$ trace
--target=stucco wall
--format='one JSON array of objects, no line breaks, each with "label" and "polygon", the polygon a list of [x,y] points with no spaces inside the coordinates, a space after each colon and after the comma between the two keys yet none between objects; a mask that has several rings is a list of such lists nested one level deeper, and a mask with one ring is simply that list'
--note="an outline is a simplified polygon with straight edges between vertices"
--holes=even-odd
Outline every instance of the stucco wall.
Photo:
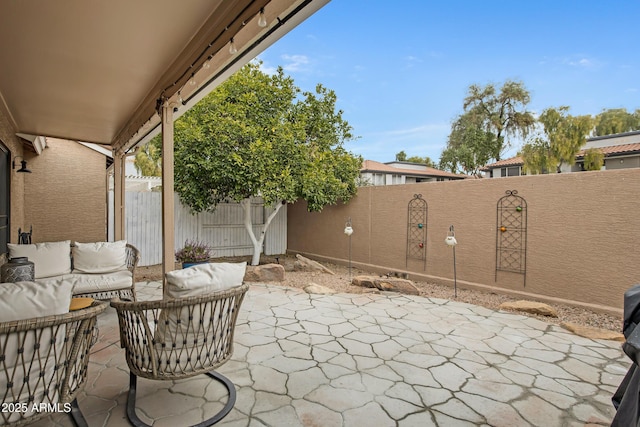
[{"label": "stucco wall", "polygon": [[28,229],[33,224],[33,242],[38,242],[62,240],[68,240],[85,242],[106,240],[106,161],[105,156],[75,142],[48,138],[47,147],[41,155],[30,158],[28,165],[32,173],[25,176],[24,204],[25,210],[22,227]]},{"label": "stucco wall", "polygon": [[[408,271],[411,277],[431,280],[453,285],[453,251],[443,243],[450,225],[454,225],[458,242],[456,249],[458,286],[495,288],[505,292],[536,299],[568,301],[606,311],[621,312],[624,291],[640,281],[640,201],[637,196],[640,185],[640,169],[513,177],[506,179],[463,180],[382,187],[363,187],[349,204],[326,207],[321,213],[308,213],[304,201],[290,205],[288,213],[288,250],[322,259],[348,263],[349,238],[343,233],[346,220],[351,217],[354,230],[352,237],[352,259],[354,264],[379,272]],[[523,275],[500,271],[496,277],[496,227],[497,203],[507,190],[516,190],[528,203],[526,285]],[[428,204],[426,270],[421,261],[407,261],[407,206],[415,193],[420,193]]]}]

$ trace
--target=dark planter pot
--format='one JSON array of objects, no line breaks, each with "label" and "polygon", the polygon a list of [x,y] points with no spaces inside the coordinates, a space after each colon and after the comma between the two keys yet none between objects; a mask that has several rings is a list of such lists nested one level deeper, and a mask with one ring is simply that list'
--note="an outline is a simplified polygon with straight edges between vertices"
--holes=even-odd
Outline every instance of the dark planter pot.
[{"label": "dark planter pot", "polygon": [[182,269],[187,268],[200,264],[205,264],[209,262],[210,261],[200,261],[198,262],[183,262],[182,265]]}]

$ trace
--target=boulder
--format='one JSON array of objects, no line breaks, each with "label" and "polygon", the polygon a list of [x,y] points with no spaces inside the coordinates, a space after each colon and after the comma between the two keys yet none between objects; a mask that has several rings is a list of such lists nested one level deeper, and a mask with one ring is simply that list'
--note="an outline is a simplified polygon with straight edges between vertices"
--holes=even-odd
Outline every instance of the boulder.
[{"label": "boulder", "polygon": [[352,284],[357,286],[369,288],[376,288],[375,281],[381,278],[374,276],[366,276],[362,275],[364,276],[356,276],[352,278]]},{"label": "boulder", "polygon": [[303,288],[304,291],[310,294],[319,294],[324,295],[337,293],[333,289],[311,282]]},{"label": "boulder", "polygon": [[398,278],[386,278],[384,279],[380,279],[375,282],[376,287],[381,290],[386,291],[397,292],[405,294],[414,295],[419,295],[419,289],[414,285],[412,281],[406,279]]},{"label": "boulder", "polygon": [[307,258],[299,254],[296,255],[297,260],[294,264],[294,271],[320,271],[335,275],[335,272],[334,272],[318,262]]},{"label": "boulder", "polygon": [[283,266],[279,264],[264,264],[266,265],[251,266],[247,266],[246,272],[244,277],[244,281],[249,282],[279,282],[284,281],[285,270]]},{"label": "boulder", "polygon": [[413,295],[419,295],[419,289],[414,285],[412,281],[406,279],[389,277],[361,276],[357,276],[352,279],[352,284],[357,286],[369,288],[375,288],[384,291],[396,292]]},{"label": "boulder", "polygon": [[534,301],[518,300],[520,301],[506,302],[502,303],[499,307],[501,309],[519,311],[551,317],[558,317],[557,311],[552,307],[547,304],[539,302]]},{"label": "boulder", "polygon": [[578,335],[586,338],[595,339],[611,340],[613,341],[624,342],[626,337],[621,333],[612,331],[604,329],[583,326],[568,322],[564,322],[560,324],[564,328]]}]

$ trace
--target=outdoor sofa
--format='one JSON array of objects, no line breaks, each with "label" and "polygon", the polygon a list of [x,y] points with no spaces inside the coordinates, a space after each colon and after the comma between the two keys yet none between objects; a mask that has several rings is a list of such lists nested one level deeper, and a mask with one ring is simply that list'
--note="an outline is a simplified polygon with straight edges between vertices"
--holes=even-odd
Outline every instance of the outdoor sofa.
[{"label": "outdoor sofa", "polygon": [[30,244],[9,244],[9,259],[19,257],[26,257],[35,264],[35,282],[57,287],[67,282],[72,285],[74,296],[90,297],[95,299],[104,300],[116,297],[135,300],[135,269],[139,260],[139,252],[135,247],[123,240],[114,242],[72,243],[68,240],[64,241]]}]

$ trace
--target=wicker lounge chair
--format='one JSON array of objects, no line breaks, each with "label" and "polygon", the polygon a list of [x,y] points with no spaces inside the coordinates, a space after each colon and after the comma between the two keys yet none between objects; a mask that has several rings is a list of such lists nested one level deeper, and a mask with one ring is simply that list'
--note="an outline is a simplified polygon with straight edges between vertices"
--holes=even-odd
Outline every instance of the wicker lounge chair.
[{"label": "wicker lounge chair", "polygon": [[0,322],[0,393],[3,397],[0,418],[0,425],[24,425],[57,411],[69,412],[77,426],[87,426],[86,422],[78,406],[76,396],[83,389],[86,379],[90,348],[96,332],[95,325],[97,315],[108,307],[107,303],[95,301],[90,307],[68,313],[37,318],[4,322]]},{"label": "wicker lounge chair", "polygon": [[213,371],[230,359],[233,349],[234,330],[240,306],[248,289],[248,285],[244,285],[212,293],[202,296],[194,296],[177,299],[142,302],[131,302],[114,299],[110,303],[118,312],[121,344],[125,349],[127,363],[130,370],[130,386],[127,405],[127,414],[130,421],[137,426],[146,426],[136,414],[136,395],[137,377],[158,380],[174,380],[186,378],[200,374],[205,374],[218,381],[226,387],[229,396],[226,404],[218,414],[196,425],[209,426],[219,421],[227,415],[235,404],[236,392],[233,383],[221,374]]}]

